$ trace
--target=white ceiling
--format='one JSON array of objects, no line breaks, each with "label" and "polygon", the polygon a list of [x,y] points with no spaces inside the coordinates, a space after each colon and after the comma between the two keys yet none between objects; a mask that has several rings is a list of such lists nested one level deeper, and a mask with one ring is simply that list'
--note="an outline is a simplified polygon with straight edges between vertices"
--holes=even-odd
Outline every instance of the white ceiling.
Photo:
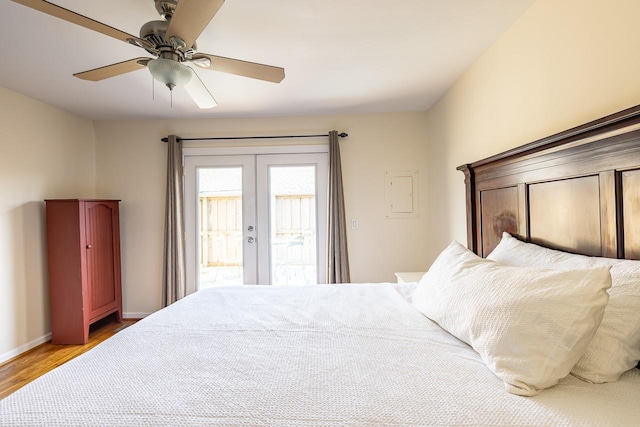
[{"label": "white ceiling", "polygon": [[[234,58],[284,67],[287,75],[280,85],[207,70],[196,70],[220,105],[212,110],[199,110],[183,90],[178,87],[173,94],[173,107],[167,88],[156,82],[154,101],[150,73],[144,69],[99,82],[82,81],[71,74],[142,56],[148,56],[144,50],[9,1],[4,1],[0,21],[0,37],[3,47],[0,62],[0,85],[90,119],[149,118],[190,118],[410,111],[427,110],[485,50],[528,8],[532,0],[227,0],[197,41],[199,51]],[[52,0],[51,2],[135,35],[144,22],[159,19],[152,0]]]}]

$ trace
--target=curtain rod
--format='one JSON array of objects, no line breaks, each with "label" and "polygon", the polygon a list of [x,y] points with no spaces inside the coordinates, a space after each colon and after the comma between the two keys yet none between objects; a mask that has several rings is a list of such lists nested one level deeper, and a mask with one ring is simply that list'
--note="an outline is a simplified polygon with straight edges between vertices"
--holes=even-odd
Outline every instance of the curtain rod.
[{"label": "curtain rod", "polygon": [[[294,135],[272,136],[255,136],[233,137],[214,137],[192,138],[177,138],[178,142],[184,141],[207,140],[235,140],[258,139],[272,139],[295,138],[305,138],[324,137],[328,137],[328,134],[317,134],[315,135]],[[348,133],[343,132],[337,135],[343,139],[344,138],[348,137]],[[168,136],[160,140],[164,142],[168,142]]]}]

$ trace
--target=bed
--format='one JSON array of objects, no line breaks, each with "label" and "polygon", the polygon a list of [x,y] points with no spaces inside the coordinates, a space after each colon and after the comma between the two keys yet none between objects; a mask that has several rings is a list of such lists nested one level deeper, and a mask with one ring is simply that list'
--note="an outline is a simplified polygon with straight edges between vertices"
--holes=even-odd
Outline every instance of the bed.
[{"label": "bed", "polygon": [[[218,287],[197,292],[140,321],[86,353],[47,374],[0,401],[0,426],[76,425],[167,426],[212,425],[351,425],[355,426],[384,425],[549,425],[640,426],[640,370],[632,368],[614,380],[595,385],[572,374],[562,376],[558,383],[525,397],[506,390],[505,380],[489,368],[484,354],[462,338],[428,317],[416,301],[420,289],[437,277],[434,272],[444,262],[442,254],[419,284],[359,284],[269,287],[252,286]],[[597,263],[583,278],[608,277],[608,286],[600,285],[599,295],[608,290],[613,295],[611,259],[640,259],[640,221],[634,223],[640,204],[640,108],[634,108],[499,155],[459,167],[465,173],[468,248],[485,258],[506,243],[537,251],[562,250],[549,257],[586,255],[590,258],[571,258],[570,263]],[[484,259],[455,247],[475,264],[531,274],[531,270]],[[574,273],[543,270],[555,277]],[[547,258],[533,255],[534,263]],[[626,322],[640,330],[640,323]],[[505,250],[508,259],[515,251]],[[444,276],[451,270],[439,268]]]}]

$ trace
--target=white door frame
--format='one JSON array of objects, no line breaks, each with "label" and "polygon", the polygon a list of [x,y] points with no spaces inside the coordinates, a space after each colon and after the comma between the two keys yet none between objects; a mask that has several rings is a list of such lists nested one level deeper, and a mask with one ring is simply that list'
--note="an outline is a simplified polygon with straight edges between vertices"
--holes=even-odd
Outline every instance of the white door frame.
[{"label": "white door frame", "polygon": [[[211,164],[202,156],[229,156],[271,154],[293,154],[316,153],[329,153],[329,144],[319,145],[298,145],[264,146],[220,147],[183,147],[184,184],[185,224],[186,243],[185,241],[187,295],[197,291],[197,280],[198,262],[197,258],[199,241],[197,231],[196,205],[192,203],[197,193],[196,168],[204,164]],[[324,262],[318,262],[319,283],[326,283],[324,268]],[[326,243],[319,238],[318,256],[326,257],[325,253]],[[246,250],[247,242],[246,237],[243,241],[243,250]],[[318,214],[322,215],[326,210],[321,210],[319,206]],[[253,244],[248,250],[256,249],[257,245]],[[318,224],[327,222],[318,218]],[[253,173],[253,179],[255,183],[255,167]],[[243,203],[243,215],[245,215],[245,208]],[[254,216],[256,207],[252,206]],[[325,230],[326,236],[326,224],[324,224]]]}]

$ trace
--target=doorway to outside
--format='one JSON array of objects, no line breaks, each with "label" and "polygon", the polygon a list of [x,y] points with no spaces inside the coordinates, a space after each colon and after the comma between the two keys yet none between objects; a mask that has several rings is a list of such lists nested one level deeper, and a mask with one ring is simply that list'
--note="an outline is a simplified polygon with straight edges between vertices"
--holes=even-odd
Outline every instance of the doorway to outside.
[{"label": "doorway to outside", "polygon": [[185,155],[185,209],[187,272],[188,292],[218,285],[260,284],[265,285],[315,284],[325,282],[327,186],[328,153],[314,153],[287,154],[207,155]]}]

